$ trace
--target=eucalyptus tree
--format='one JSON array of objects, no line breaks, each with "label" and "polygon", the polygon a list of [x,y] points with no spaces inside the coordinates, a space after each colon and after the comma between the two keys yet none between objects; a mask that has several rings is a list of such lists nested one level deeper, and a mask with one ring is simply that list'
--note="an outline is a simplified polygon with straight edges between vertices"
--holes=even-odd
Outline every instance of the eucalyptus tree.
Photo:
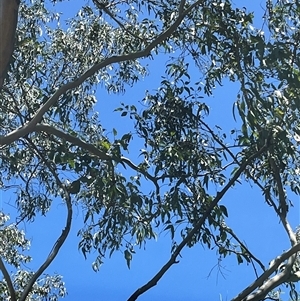
[{"label": "eucalyptus tree", "polygon": [[[71,226],[74,206],[85,212],[78,247],[86,257],[93,250],[98,251],[92,268],[98,270],[106,254],[122,251],[129,268],[136,248],[144,245],[145,241],[156,238],[161,231],[169,232],[173,245],[170,258],[151,280],[131,294],[128,300],[135,300],[154,286],[176,262],[183,248],[192,247],[199,243],[217,251],[220,258],[235,256],[238,263],[251,263],[257,276],[248,287],[232,296],[232,300],[262,300],[268,298],[278,299],[281,285],[288,286],[292,298],[298,298],[295,285],[300,278],[298,255],[300,248],[298,233],[291,225],[289,217],[298,213],[293,209],[293,200],[299,193],[299,143],[300,139],[299,114],[299,1],[266,1],[261,28],[255,28],[253,21],[255,15],[245,7],[238,8],[228,0],[184,0],[162,1],[150,0],[94,1],[81,1],[79,11],[65,21],[64,14],[56,13],[56,8],[69,1],[22,0],[18,8],[18,19],[14,51],[10,59],[10,64],[1,70],[4,81],[1,91],[0,120],[1,169],[0,186],[4,193],[14,192],[17,215],[15,222],[8,223],[7,211],[1,214],[1,248],[0,269],[3,275],[0,294],[2,300],[56,300],[66,294],[62,277],[45,274],[67,239]],[[283,253],[267,262],[260,260],[247,246],[228,224],[231,217],[224,200],[233,186],[250,184],[261,190],[261,201],[273,211],[275,219],[281,223],[289,241]],[[37,215],[48,215],[54,199],[62,199],[67,212],[65,226],[45,261],[36,271],[24,270],[24,263],[29,262],[32,257],[24,255],[30,244],[22,229],[25,223],[34,223]],[[158,61],[161,67],[161,82],[154,92],[145,91],[142,107],[132,96],[132,103],[116,104],[115,115],[132,122],[135,130],[122,135],[118,134],[120,122],[116,121],[110,129],[105,130],[98,117],[97,89],[104,88],[110,93],[119,94],[135,88],[139,81],[152,77],[146,64],[154,64]],[[209,97],[230,80],[239,91],[231,104],[234,113],[223,117],[237,122],[228,132],[210,122]],[[10,14],[2,4],[1,27]],[[133,151],[136,142],[144,147]],[[13,266],[14,273],[10,273],[7,266]],[[140,150],[139,157],[132,155]]]}]

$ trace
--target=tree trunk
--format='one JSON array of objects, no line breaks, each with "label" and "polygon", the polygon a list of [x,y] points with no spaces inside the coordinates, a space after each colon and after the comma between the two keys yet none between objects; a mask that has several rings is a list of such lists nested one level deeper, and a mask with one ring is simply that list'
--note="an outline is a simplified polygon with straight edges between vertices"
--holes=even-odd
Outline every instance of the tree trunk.
[{"label": "tree trunk", "polygon": [[15,34],[17,24],[18,14],[18,9],[20,1],[18,0],[0,0],[0,89],[2,88],[11,57],[14,48]]}]

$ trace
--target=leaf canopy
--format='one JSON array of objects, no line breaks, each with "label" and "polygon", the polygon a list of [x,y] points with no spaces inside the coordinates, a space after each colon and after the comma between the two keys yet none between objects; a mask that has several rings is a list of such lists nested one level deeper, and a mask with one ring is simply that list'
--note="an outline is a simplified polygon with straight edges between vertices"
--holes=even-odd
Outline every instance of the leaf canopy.
[{"label": "leaf canopy", "polygon": [[[37,280],[52,261],[68,235],[72,217],[72,207],[77,207],[84,212],[82,227],[78,232],[80,249],[86,257],[92,250],[98,251],[92,268],[97,271],[107,255],[121,250],[129,268],[136,248],[144,246],[147,240],[158,238],[161,231],[169,232],[173,246],[168,268],[174,263],[182,248],[200,243],[209,249],[216,249],[221,259],[229,255],[236,256],[238,265],[244,262],[255,264],[262,269],[263,282],[255,282],[249,292],[245,290],[235,300],[259,300],[283,283],[291,283],[291,297],[298,298],[291,279],[299,270],[297,240],[288,220],[288,215],[292,210],[292,194],[299,195],[299,63],[299,5],[297,1],[266,1],[263,29],[255,29],[254,14],[245,8],[238,8],[228,0],[168,1],[142,1],[134,0],[103,2],[99,0],[81,3],[78,12],[67,20],[56,9],[69,1],[24,0],[20,6],[15,49],[4,85],[0,93],[0,137],[1,151],[0,188],[15,192],[18,219],[32,223],[38,214],[47,215],[54,201],[60,197],[66,205],[68,213],[66,225],[44,265],[36,273],[20,270],[20,262],[30,258],[22,255],[14,256],[17,248],[25,248],[27,241],[14,223],[2,229],[6,235],[19,236],[19,240],[11,241],[0,251],[2,260],[18,269],[10,286],[7,278],[1,282],[0,297],[11,295],[13,286],[18,299],[53,300],[66,294],[60,277],[44,278],[44,284],[37,286]],[[269,270],[253,255],[227,224],[231,214],[222,199],[232,187],[243,182],[257,186],[262,192],[264,202],[273,208],[286,231],[294,251],[288,258],[283,253],[281,263],[287,260],[287,270],[274,286],[268,278],[279,265],[278,261]],[[151,76],[150,65],[156,63],[161,75],[159,88],[146,91],[143,99],[134,99],[129,103],[116,104],[113,128],[105,129],[99,117],[99,93],[104,89],[111,94],[129,93],[139,82]],[[239,93],[231,103],[233,116],[223,116],[234,124],[228,131],[210,122],[210,98],[216,89],[231,82]],[[122,120],[132,121],[132,131],[122,134]],[[60,289],[58,295],[44,289],[48,286]],[[136,145],[143,147],[136,156]],[[128,300],[134,300],[141,293],[136,293]]]}]

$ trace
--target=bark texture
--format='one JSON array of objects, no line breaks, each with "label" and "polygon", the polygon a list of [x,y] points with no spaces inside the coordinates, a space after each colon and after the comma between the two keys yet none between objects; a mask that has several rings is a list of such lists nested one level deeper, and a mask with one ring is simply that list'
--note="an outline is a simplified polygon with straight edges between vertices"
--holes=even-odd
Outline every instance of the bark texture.
[{"label": "bark texture", "polygon": [[15,36],[16,29],[18,17],[18,11],[20,0],[0,0],[0,89],[2,88],[3,84],[14,48]]}]

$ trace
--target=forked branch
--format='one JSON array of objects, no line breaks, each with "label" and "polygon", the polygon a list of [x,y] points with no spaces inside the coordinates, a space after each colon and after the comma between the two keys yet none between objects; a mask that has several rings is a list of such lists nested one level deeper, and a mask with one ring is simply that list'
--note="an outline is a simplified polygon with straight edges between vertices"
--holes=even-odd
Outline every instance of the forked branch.
[{"label": "forked branch", "polygon": [[6,268],[2,259],[1,257],[0,260],[0,269],[3,275],[7,285],[9,293],[11,299],[9,300],[13,301],[17,301],[15,292],[13,284],[9,274]]},{"label": "forked branch", "polygon": [[163,276],[177,260],[176,260],[178,256],[184,247],[190,242],[192,238],[202,226],[207,218],[211,213],[214,208],[236,181],[248,165],[257,157],[261,154],[267,149],[267,145],[264,145],[260,150],[251,156],[241,164],[238,169],[233,176],[221,191],[217,195],[214,199],[210,204],[205,212],[189,233],[181,242],[176,248],[168,261],[152,279],[133,293],[127,301],[134,301],[141,295],[157,284],[158,282]]},{"label": "forked branch", "polygon": [[[257,279],[237,296],[230,301],[255,301],[262,300],[263,297],[273,289],[287,280],[283,276],[283,272],[278,274],[266,282],[265,282],[278,268],[283,262],[290,258],[298,252],[300,251],[300,242],[291,248],[287,251],[283,253],[279,256],[273,261],[268,269]],[[256,288],[260,288],[256,292],[252,293]]]},{"label": "forked branch", "polygon": [[32,119],[32,120],[27,123],[23,126],[11,132],[5,136],[0,137],[0,146],[8,145],[22,137],[23,137],[34,131],[35,126],[42,120],[44,114],[58,101],[60,97],[68,91],[77,87],[83,83],[87,79],[92,76],[98,71],[112,64],[127,61],[135,60],[140,58],[149,56],[151,52],[154,48],[158,46],[164,41],[169,38],[178,27],[181,23],[185,16],[191,11],[203,2],[203,0],[199,0],[194,3],[184,10],[185,0],[181,0],[178,11],[179,13],[173,24],[167,29],[159,35],[147,46],[143,50],[127,54],[116,56],[112,56],[106,59],[100,63],[96,64],[76,79],[64,85],[57,90],[48,100],[45,104],[41,106]]}]

